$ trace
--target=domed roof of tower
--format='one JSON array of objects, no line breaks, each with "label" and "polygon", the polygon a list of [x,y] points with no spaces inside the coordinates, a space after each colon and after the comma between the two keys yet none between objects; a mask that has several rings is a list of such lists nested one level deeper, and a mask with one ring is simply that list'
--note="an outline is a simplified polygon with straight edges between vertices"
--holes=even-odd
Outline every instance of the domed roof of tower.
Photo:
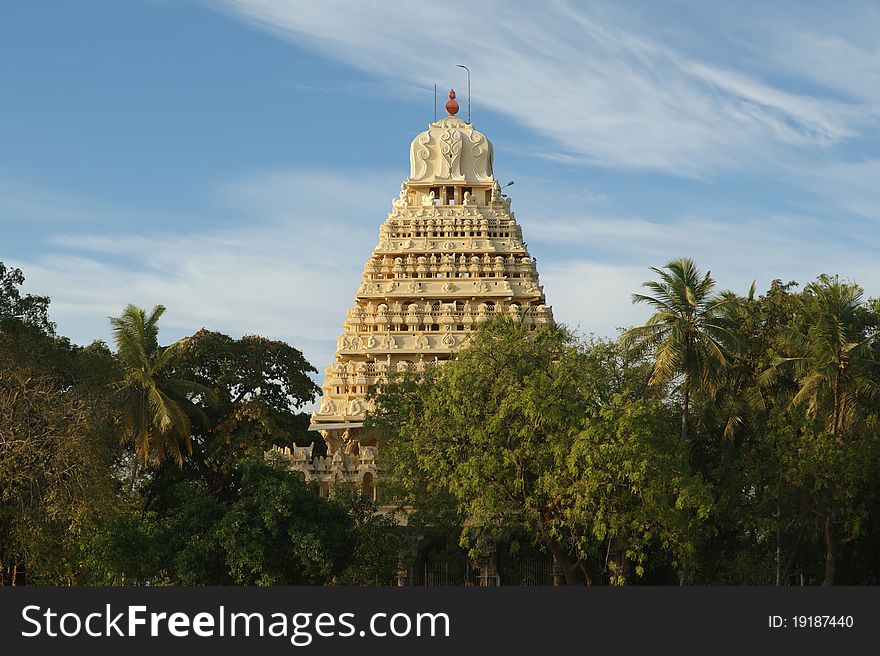
[{"label": "domed roof of tower", "polygon": [[449,115],[428,125],[428,129],[415,137],[410,148],[411,173],[408,180],[409,184],[431,184],[466,183],[484,184],[493,182],[493,145],[482,133],[475,130],[473,126],[455,115],[459,109],[454,90],[450,90],[446,108]]}]

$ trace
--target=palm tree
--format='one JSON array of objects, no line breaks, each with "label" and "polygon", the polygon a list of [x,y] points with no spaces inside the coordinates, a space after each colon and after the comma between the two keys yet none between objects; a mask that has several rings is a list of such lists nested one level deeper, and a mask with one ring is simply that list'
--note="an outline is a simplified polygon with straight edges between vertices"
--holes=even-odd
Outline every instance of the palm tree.
[{"label": "palm tree", "polygon": [[878,363],[870,346],[876,334],[866,334],[864,311],[862,302],[863,290],[854,283],[840,282],[839,277],[823,276],[806,287],[806,331],[790,330],[784,336],[791,356],[778,358],[762,380],[772,382],[778,368],[787,368],[793,371],[798,390],[791,402],[794,406],[803,405],[809,417],[822,421],[827,431],[840,439],[858,423],[865,402],[873,404],[880,396],[880,388],[877,383]]},{"label": "palm tree", "polygon": [[213,391],[197,383],[164,376],[182,342],[178,341],[165,348],[158,345],[158,320],[165,311],[165,306],[157,305],[147,317],[143,309],[130,304],[119,317],[110,317],[119,360],[124,370],[124,376],[117,390],[122,400],[122,444],[133,444],[135,455],[132,468],[131,487],[135,485],[140,465],[148,466],[151,461],[159,463],[172,456],[180,467],[183,462],[182,445],[191,452],[190,421],[185,409],[192,409],[191,398],[198,396],[211,403],[217,397]]},{"label": "palm tree", "polygon": [[[856,283],[841,282],[838,277],[823,276],[805,288],[803,331],[792,328],[784,334],[785,344],[790,355],[777,358],[760,379],[763,384],[773,384],[780,369],[792,372],[797,389],[791,401],[791,407],[802,407],[827,435],[839,443],[857,435],[865,409],[876,409],[880,393],[878,362],[871,347],[878,334],[870,328],[867,313],[862,301],[863,291]],[[848,539],[839,536],[841,522],[838,516],[839,509],[832,502],[817,513],[822,517],[825,546],[825,577],[822,585],[833,585],[835,578],[838,548]]]},{"label": "palm tree", "polygon": [[696,391],[714,392],[720,372],[728,365],[730,352],[737,340],[735,323],[731,317],[731,311],[741,300],[731,292],[710,296],[715,284],[709,272],[703,275],[690,258],[680,258],[668,262],[663,269],[650,267],[661,279],[642,283],[653,295],[633,294],[632,303],[645,303],[657,310],[644,325],[631,328],[622,335],[623,344],[642,350],[653,350],[654,361],[648,386],[664,385],[681,376],[682,405],[681,416],[681,437],[686,440],[688,433],[688,419],[691,394]]}]

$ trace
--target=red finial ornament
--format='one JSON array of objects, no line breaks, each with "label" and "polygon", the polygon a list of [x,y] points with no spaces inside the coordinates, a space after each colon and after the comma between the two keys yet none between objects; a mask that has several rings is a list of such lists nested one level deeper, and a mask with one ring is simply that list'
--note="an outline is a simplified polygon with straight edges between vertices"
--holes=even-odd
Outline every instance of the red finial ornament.
[{"label": "red finial ornament", "polygon": [[454,89],[450,89],[449,95],[449,99],[444,107],[450,116],[454,116],[459,110],[459,103],[455,100],[456,96]]}]

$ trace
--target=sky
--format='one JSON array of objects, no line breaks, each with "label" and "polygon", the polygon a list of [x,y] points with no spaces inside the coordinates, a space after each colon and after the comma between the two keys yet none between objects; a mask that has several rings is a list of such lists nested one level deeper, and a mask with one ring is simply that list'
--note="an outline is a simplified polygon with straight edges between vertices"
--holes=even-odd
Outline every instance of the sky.
[{"label": "sky", "polygon": [[291,0],[9,0],[0,5],[0,261],[24,269],[27,292],[50,295],[52,320],[77,344],[110,339],[109,319],[129,304],[167,306],[159,339],[167,343],[205,327],[232,335],[261,334],[299,347],[320,372],[332,361],[335,343],[383,221],[409,170],[408,143],[434,119],[434,83],[442,100],[453,86],[466,113],[466,64],[472,72],[472,122],[494,142],[496,177],[516,184],[507,190],[557,320],[604,337],[645,319],[650,311],[629,301],[652,271],[675,257],[690,256],[724,288],[745,293],[754,279],[760,292],[776,279],[806,283],[825,272],[860,282],[868,296],[880,296],[880,8],[872,3],[650,1],[642,2],[295,2]]}]

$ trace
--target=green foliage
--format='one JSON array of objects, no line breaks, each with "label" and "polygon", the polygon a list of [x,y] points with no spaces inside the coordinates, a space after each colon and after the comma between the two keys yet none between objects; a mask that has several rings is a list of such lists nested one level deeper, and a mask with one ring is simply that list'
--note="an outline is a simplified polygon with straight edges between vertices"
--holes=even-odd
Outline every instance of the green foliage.
[{"label": "green foliage", "polygon": [[163,348],[158,344],[158,320],[166,309],[160,305],[156,306],[148,316],[142,308],[129,304],[119,317],[111,318],[118,359],[123,370],[123,378],[118,389],[122,411],[121,443],[133,446],[135,454],[131,485],[135,484],[139,464],[161,463],[169,457],[180,466],[183,462],[182,446],[191,451],[190,419],[187,413],[192,396],[199,396],[209,403],[217,397],[210,388],[186,379],[167,377],[167,371],[179,347],[179,342]]},{"label": "green foliage", "polygon": [[[113,435],[113,411],[108,380],[116,373],[111,353],[100,342],[86,348],[72,347],[68,341],[54,336],[41,302],[27,306],[43,309],[29,317],[7,316],[0,328],[0,584],[60,584],[75,581],[84,566],[83,542],[114,512],[113,501],[116,489],[113,471],[120,454]],[[3,306],[8,308],[16,303],[5,288]]]},{"label": "green foliage", "polygon": [[[56,335],[48,317],[48,298],[20,295],[21,272],[0,266],[0,532],[0,583],[83,584],[306,584],[390,582],[397,564],[393,520],[359,495],[337,491],[335,500],[322,499],[295,475],[262,462],[267,446],[306,439],[306,417],[298,410],[319,391],[307,374],[315,372],[299,351],[281,342],[251,336],[236,340],[207,330],[164,348],[158,344],[158,321],[164,309],[159,305],[149,314],[131,305],[113,323],[117,353],[98,342],[83,349]],[[128,462],[150,464],[143,486],[123,485],[125,455],[120,446],[120,426],[126,443],[135,443],[137,457]],[[186,446],[191,435],[196,443],[192,454]]]},{"label": "green foliage", "polygon": [[880,387],[878,383],[879,365],[871,346],[876,337],[871,323],[876,321],[862,301],[862,290],[857,285],[824,276],[806,288],[804,296],[804,312],[808,321],[802,330],[792,328],[784,332],[786,357],[778,357],[764,375],[764,382],[772,383],[778,368],[787,368],[793,372],[798,391],[791,400],[792,405],[803,405],[808,416],[818,421],[818,425],[833,434],[850,432],[859,428],[866,408],[873,408],[880,397]]},{"label": "green foliage", "polygon": [[[619,342],[577,338],[561,326],[530,327],[511,318],[492,321],[475,331],[458,358],[417,376],[397,375],[381,388],[370,423],[381,439],[383,507],[344,485],[334,487],[329,499],[288,471],[264,460],[270,447],[312,442],[302,408],[320,392],[308,374],[317,373],[295,347],[261,337],[234,338],[207,329],[167,347],[158,345],[159,305],[149,314],[131,305],[113,321],[116,353],[99,341],[82,348],[55,334],[46,297],[21,294],[23,273],[0,264],[0,584],[131,584],[178,585],[393,584],[400,560],[418,555],[461,563],[496,551],[511,574],[527,561],[552,555],[568,583],[784,584],[794,579],[827,584],[880,584],[880,338],[880,301],[866,300],[857,284],[824,275],[800,291],[795,283],[774,281],[764,295],[713,294],[714,280],[687,259],[669,262],[634,300],[650,304],[655,312],[645,325],[626,331]],[[140,486],[125,469],[146,465]]]},{"label": "green foliage", "polygon": [[[628,394],[635,377],[620,371],[626,358],[609,343],[581,344],[562,327],[541,327],[531,333],[524,324],[504,318],[484,324],[458,358],[430,372],[419,381],[406,377],[387,385],[378,398],[378,411],[373,421],[388,441],[380,451],[391,490],[403,495],[404,503],[418,503],[421,496],[454,504],[462,521],[462,542],[475,556],[488,538],[498,540],[523,525],[558,561],[570,584],[609,577],[620,583],[625,577],[623,559],[636,559],[638,574],[646,557],[646,542],[657,541],[676,559],[684,555],[691,515],[705,516],[708,502],[697,478],[688,475],[687,448],[667,444],[668,429],[657,435],[651,430],[670,426],[665,408],[660,403],[635,400]],[[614,547],[626,557],[611,565],[605,556]],[[656,513],[665,500],[669,511]]]},{"label": "green foliage", "polygon": [[352,520],[341,505],[329,502],[316,495],[314,490],[286,471],[259,464],[244,466],[240,497],[231,505],[218,526],[218,535],[233,582],[240,585],[318,584],[330,582],[334,573],[350,557],[351,543],[348,538]]},{"label": "green foliage", "polygon": [[660,281],[648,281],[642,284],[654,295],[632,294],[633,303],[647,303],[656,311],[644,325],[629,329],[622,337],[623,344],[632,346],[640,351],[652,351],[653,363],[649,385],[662,387],[681,375],[681,392],[683,396],[681,419],[682,436],[687,437],[690,395],[695,392],[712,396],[718,388],[720,375],[729,364],[729,352],[735,347],[738,335],[735,324],[730,317],[740,299],[730,293],[710,296],[715,284],[709,273],[702,274],[691,259],[681,258],[666,263],[665,270],[653,267],[652,271],[659,276]]},{"label": "green foliage", "polygon": [[632,567],[635,576],[641,576],[650,557],[659,557],[680,571],[691,566],[701,525],[712,508],[712,494],[699,475],[690,471],[688,443],[681,438],[665,407],[657,400],[635,399],[619,393],[588,419],[573,445],[568,458],[570,481],[564,481],[557,491],[565,510],[565,525],[583,530],[582,543],[609,544],[623,551],[626,560],[607,562],[612,582],[621,583],[627,579],[626,567]]},{"label": "green foliage", "polygon": [[354,547],[348,565],[333,579],[336,585],[391,585],[395,582],[401,550],[404,545],[404,532],[399,524],[400,515],[386,509],[381,509],[376,502],[345,484],[337,484],[331,490],[331,498],[344,509],[352,521],[351,536]]},{"label": "green foliage", "polygon": [[0,575],[8,582],[21,584],[25,572],[29,582],[65,582],[73,576],[76,565],[76,539],[93,525],[107,509],[107,500],[113,497],[110,450],[100,443],[108,435],[99,414],[103,408],[99,399],[61,388],[49,378],[7,363],[0,355],[0,423],[3,427],[0,454],[0,518],[3,547],[0,551]]},{"label": "green foliage", "polygon": [[390,582],[397,562],[393,520],[376,512],[375,505],[359,496],[339,489],[331,500],[317,496],[314,487],[282,468],[259,461],[243,461],[238,464],[240,488],[235,498],[223,503],[198,481],[178,481],[167,488],[164,507],[123,515],[98,541],[99,561],[109,565],[106,571],[124,573],[126,580],[148,581],[153,584],[190,585],[308,585],[333,584],[364,585]]},{"label": "green foliage", "polygon": [[188,380],[215,391],[216,400],[212,405],[203,407],[199,417],[191,426],[192,442],[185,469],[178,474],[165,469],[160,475],[175,478],[197,478],[204,481],[215,496],[229,494],[238,484],[235,475],[237,463],[244,458],[261,454],[275,445],[289,446],[291,441],[299,443],[322,440],[317,433],[307,434],[309,416],[299,410],[306,403],[312,401],[320,390],[307,374],[317,372],[305,359],[300,351],[285,343],[257,336],[246,336],[236,340],[224,334],[203,329],[180,342],[171,364],[171,376]]},{"label": "green foliage", "polygon": [[0,328],[4,327],[11,319],[33,327],[47,335],[54,335],[55,325],[49,320],[48,309],[50,299],[46,296],[22,295],[19,288],[23,285],[25,279],[22,270],[15,268],[8,268],[0,261]]}]

